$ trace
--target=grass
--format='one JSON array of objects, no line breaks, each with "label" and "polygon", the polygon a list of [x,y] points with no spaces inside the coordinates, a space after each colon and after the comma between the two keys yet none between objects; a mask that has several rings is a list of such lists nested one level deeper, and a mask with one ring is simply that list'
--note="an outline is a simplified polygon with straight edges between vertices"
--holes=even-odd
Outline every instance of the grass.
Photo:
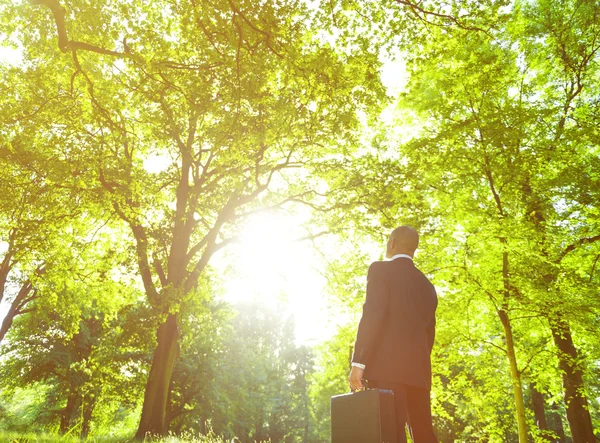
[{"label": "grass", "polygon": [[[133,441],[129,438],[119,437],[90,437],[84,440],[78,438],[73,436],[64,436],[48,434],[38,434],[32,433],[24,434],[20,433],[0,432],[0,443],[90,443],[117,443]],[[154,439],[146,439],[145,442],[162,443],[240,443],[238,439],[227,440],[215,435],[212,432],[207,435],[202,435],[184,434],[180,436],[170,436]]]},{"label": "grass", "polygon": [[85,441],[90,443],[95,442],[118,443],[127,441],[126,439],[115,437],[92,437],[85,440],[81,440],[74,437],[64,436],[49,434],[25,433],[6,432],[0,432],[0,443],[32,443],[36,442],[45,443],[80,443]]}]

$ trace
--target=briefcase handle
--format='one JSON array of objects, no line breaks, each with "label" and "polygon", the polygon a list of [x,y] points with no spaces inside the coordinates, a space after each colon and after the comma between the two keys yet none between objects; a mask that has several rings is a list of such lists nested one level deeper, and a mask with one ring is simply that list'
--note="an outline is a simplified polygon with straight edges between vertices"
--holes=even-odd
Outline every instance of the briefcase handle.
[{"label": "briefcase handle", "polygon": [[356,389],[351,388],[351,393],[359,392],[363,390],[369,390],[368,384],[368,380],[364,379],[361,379],[362,385],[363,383],[364,388],[359,390],[354,390]]}]

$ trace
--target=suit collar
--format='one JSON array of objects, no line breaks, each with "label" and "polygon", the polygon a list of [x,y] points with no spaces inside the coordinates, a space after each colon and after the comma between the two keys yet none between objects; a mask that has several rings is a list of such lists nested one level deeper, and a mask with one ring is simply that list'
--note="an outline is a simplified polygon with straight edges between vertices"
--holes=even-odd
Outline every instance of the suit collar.
[{"label": "suit collar", "polygon": [[398,258],[407,258],[411,260],[412,262],[413,258],[409,255],[405,254],[397,254],[393,256],[388,260],[391,261],[392,261]]}]

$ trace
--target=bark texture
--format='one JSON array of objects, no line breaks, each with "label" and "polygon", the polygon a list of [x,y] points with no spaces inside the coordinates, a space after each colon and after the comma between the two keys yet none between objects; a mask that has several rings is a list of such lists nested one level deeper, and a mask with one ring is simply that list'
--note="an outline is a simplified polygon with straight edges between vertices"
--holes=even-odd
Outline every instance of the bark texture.
[{"label": "bark texture", "polygon": [[519,443],[528,443],[528,433],[525,404],[522,386],[521,373],[518,368],[518,365],[516,357],[514,341],[510,319],[504,310],[499,310],[498,313],[504,330],[506,341],[506,347],[509,363],[515,403],[516,411],[516,416],[518,427],[518,433]]},{"label": "bark texture", "polygon": [[553,441],[552,435],[548,425],[546,414],[545,401],[543,394],[538,390],[535,383],[530,383],[530,391],[532,406],[534,413],[535,421],[538,428],[544,441]]},{"label": "bark texture", "polygon": [[76,425],[77,414],[80,409],[81,405],[81,397],[80,393],[76,389],[69,394],[66,406],[62,413],[59,430],[62,435],[68,432],[72,426]]},{"label": "bark texture", "polygon": [[11,303],[7,313],[4,318],[0,327],[0,341],[1,343],[12,326],[15,317],[24,313],[31,311],[33,309],[26,309],[26,305],[37,297],[37,293],[29,279],[21,285],[21,287],[15,298]]},{"label": "bark texture", "polygon": [[141,419],[136,435],[136,439],[143,439],[148,435],[164,435],[167,431],[168,424],[166,418],[167,403],[171,378],[175,362],[179,354],[179,345],[178,341],[179,335],[177,324],[177,315],[169,314],[166,320],[159,328],[157,334],[158,343],[154,353],[148,381],[146,387]]},{"label": "bark texture", "polygon": [[548,415],[549,427],[554,433],[556,437],[553,441],[559,443],[566,443],[566,438],[563,423],[562,414],[560,408],[557,403],[552,404],[550,413]]},{"label": "bark texture", "polygon": [[567,322],[559,319],[550,322],[551,329],[554,342],[559,351],[559,366],[562,373],[565,403],[567,416],[571,431],[573,443],[591,443],[596,441],[584,387],[583,375],[583,371],[578,363],[579,359],[577,350],[574,344],[570,328]]}]

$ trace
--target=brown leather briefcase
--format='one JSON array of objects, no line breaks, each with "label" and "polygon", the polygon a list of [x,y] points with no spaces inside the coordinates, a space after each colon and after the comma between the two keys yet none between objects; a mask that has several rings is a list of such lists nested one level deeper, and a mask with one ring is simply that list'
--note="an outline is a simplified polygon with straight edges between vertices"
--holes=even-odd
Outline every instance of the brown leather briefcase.
[{"label": "brown leather briefcase", "polygon": [[394,402],[394,394],[391,390],[369,389],[361,391],[331,397],[331,443],[397,443]]}]

